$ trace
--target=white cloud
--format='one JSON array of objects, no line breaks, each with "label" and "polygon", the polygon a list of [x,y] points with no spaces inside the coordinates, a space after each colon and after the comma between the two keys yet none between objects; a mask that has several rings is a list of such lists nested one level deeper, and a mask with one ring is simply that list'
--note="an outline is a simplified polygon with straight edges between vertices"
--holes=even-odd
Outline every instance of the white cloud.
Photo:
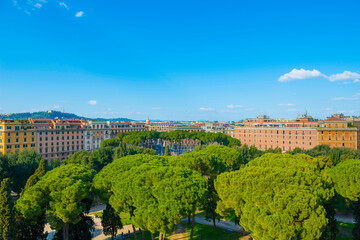
[{"label": "white cloud", "polygon": [[59,109],[61,107],[57,105],[55,105],[54,107],[53,105],[53,109]]},{"label": "white cloud", "polygon": [[200,109],[199,107],[199,111],[213,111],[216,109],[212,108],[201,107]]},{"label": "white cloud", "polygon": [[43,5],[39,3],[35,3],[37,4],[34,4],[34,7],[38,8],[39,10],[42,6]]},{"label": "white cloud", "polygon": [[160,110],[162,108],[160,107],[152,107],[153,110]]},{"label": "white cloud", "polygon": [[360,93],[357,93],[352,96],[348,97],[338,97],[333,99],[333,100],[338,101],[343,101],[341,100],[348,101],[352,101],[360,99]]},{"label": "white cloud", "polygon": [[315,69],[311,70],[299,69],[299,70],[294,68],[292,71],[281,76],[280,77],[278,80],[280,82],[287,82],[297,80],[312,78],[320,77],[324,77],[326,75],[324,75],[319,71]]},{"label": "white cloud", "polygon": [[352,82],[356,83],[360,82],[360,80],[358,79],[356,79]]},{"label": "white cloud", "polygon": [[75,16],[76,17],[81,17],[85,14],[84,13],[83,11],[80,11],[76,13]]},{"label": "white cloud", "polygon": [[65,2],[59,2],[59,5],[67,9],[69,9],[69,8]]},{"label": "white cloud", "polygon": [[349,79],[354,80],[360,78],[360,74],[358,73],[353,72],[349,71],[345,71],[342,73],[334,74],[329,76],[328,79],[332,82],[336,81],[340,81],[349,80]]},{"label": "white cloud", "polygon": [[332,111],[334,109],[330,108],[326,108],[323,110],[328,111]]},{"label": "white cloud", "polygon": [[244,106],[240,105],[236,105],[230,104],[231,105],[227,105],[227,108],[233,109],[236,108],[241,108]]},{"label": "white cloud", "polygon": [[289,103],[285,104],[278,104],[278,106],[295,106],[295,104]]},{"label": "white cloud", "polygon": [[97,101],[95,100],[91,100],[87,103],[91,105],[96,105],[97,103]]}]

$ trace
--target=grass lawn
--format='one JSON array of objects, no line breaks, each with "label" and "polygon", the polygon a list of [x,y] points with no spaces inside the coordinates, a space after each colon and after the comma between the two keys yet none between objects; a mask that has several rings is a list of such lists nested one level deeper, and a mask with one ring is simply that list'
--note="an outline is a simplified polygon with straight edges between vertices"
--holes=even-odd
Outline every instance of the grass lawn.
[{"label": "grass lawn", "polygon": [[339,232],[336,238],[336,240],[352,240],[352,229],[354,228],[355,224],[339,222],[337,222],[337,227],[338,225]]},{"label": "grass lawn", "polygon": [[[225,240],[239,240],[243,237],[242,233],[237,232],[233,232],[218,228],[219,229],[213,230],[215,229],[211,226],[195,223],[194,232],[194,239],[197,240],[220,240],[218,239]],[[191,225],[187,225],[188,235],[190,239],[191,229]]]}]

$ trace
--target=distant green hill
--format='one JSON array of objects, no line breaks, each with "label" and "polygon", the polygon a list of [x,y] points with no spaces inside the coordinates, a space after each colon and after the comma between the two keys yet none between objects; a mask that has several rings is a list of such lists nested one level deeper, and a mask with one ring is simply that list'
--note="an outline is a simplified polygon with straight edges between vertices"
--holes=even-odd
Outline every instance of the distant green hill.
[{"label": "distant green hill", "polygon": [[111,118],[113,119],[97,118],[94,119],[90,118],[82,117],[75,114],[69,113],[65,113],[58,111],[44,111],[40,112],[36,112],[30,113],[31,112],[22,113],[2,114],[0,114],[0,118],[5,119],[26,119],[31,118],[52,119],[56,118],[63,119],[85,119],[89,120],[116,121],[134,121],[134,120],[126,118]]}]

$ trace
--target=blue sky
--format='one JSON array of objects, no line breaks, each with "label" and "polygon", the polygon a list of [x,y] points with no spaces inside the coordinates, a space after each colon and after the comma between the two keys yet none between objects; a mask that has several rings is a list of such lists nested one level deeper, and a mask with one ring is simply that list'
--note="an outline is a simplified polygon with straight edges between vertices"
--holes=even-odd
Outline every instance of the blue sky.
[{"label": "blue sky", "polygon": [[102,0],[0,0],[0,113],[46,110],[62,110],[90,117],[126,117],[137,119],[188,120],[237,120],[264,114],[274,117],[294,117],[306,111],[315,117],[322,118],[336,112],[342,112],[348,115],[360,115],[360,1],[290,0],[282,1],[222,1],[146,0],[142,1]]}]

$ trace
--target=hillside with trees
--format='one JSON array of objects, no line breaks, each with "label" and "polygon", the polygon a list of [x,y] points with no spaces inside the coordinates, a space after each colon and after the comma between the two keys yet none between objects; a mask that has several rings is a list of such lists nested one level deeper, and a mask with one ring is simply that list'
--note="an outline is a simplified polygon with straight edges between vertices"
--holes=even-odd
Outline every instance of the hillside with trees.
[{"label": "hillside with trees", "polygon": [[58,111],[54,111],[53,110],[49,111],[45,111],[35,112],[29,113],[31,112],[20,113],[0,114],[0,119],[26,119],[30,118],[49,119],[53,119],[57,118],[62,119],[80,119],[108,121],[133,121],[133,120],[126,118],[112,118],[108,119],[102,118],[89,118],[77,115],[72,113],[67,113]]}]

